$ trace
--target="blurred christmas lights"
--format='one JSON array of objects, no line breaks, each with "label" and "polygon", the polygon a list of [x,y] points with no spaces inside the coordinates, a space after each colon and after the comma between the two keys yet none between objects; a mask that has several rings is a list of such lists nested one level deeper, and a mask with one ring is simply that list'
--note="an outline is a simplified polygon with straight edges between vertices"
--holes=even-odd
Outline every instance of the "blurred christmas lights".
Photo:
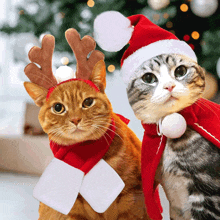
[{"label": "blurred christmas lights", "polygon": [[180,10],[183,12],[187,12],[188,10],[188,5],[184,4],[183,3],[180,7]]},{"label": "blurred christmas lights", "polygon": [[183,39],[185,40],[183,41],[189,41],[190,40],[190,36],[188,35],[184,35]]},{"label": "blurred christmas lights", "polygon": [[195,47],[193,44],[189,44],[189,45],[194,51]]},{"label": "blurred christmas lights", "polygon": [[160,15],[158,14],[154,14],[153,16],[153,20],[158,21],[160,19]]},{"label": "blurred christmas lights", "polygon": [[95,4],[96,3],[92,0],[88,0],[87,4],[89,7],[93,7]]},{"label": "blurred christmas lights", "polygon": [[168,13],[164,13],[163,17],[166,19],[170,18],[169,17],[169,14]]},{"label": "blurred christmas lights", "polygon": [[113,65],[109,65],[107,69],[108,69],[109,72],[114,72],[115,68],[115,66]]},{"label": "blurred christmas lights", "polygon": [[21,15],[25,14],[24,13],[24,10],[20,10],[19,13]]},{"label": "blurred christmas lights", "polygon": [[197,31],[193,31],[191,35],[193,39],[197,40],[198,38],[199,40],[200,35]]},{"label": "blurred christmas lights", "polygon": [[173,23],[170,21],[166,23],[166,27],[168,28],[172,28],[173,27]]}]

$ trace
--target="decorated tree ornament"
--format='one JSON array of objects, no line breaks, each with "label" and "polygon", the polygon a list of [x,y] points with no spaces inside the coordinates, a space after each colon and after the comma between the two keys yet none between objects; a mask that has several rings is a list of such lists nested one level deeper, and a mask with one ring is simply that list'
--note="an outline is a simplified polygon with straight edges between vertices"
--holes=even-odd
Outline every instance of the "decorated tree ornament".
[{"label": "decorated tree ornament", "polygon": [[159,10],[166,7],[170,4],[170,0],[148,0],[148,3],[151,8],[155,10]]},{"label": "decorated tree ornament", "polygon": [[190,2],[190,6],[193,13],[198,16],[203,17],[208,17],[214,14],[216,11],[218,7],[218,0],[193,0]]},{"label": "decorated tree ornament", "polygon": [[61,66],[57,69],[55,74],[54,75],[57,80],[58,83],[65,81],[69,79],[76,78],[76,77],[75,73],[71,67],[67,66],[69,62],[69,59],[67,57],[63,57],[61,60],[61,63],[65,66]]},{"label": "decorated tree ornament", "polygon": [[161,133],[167,137],[172,139],[181,137],[185,132],[187,127],[186,121],[182,115],[177,113],[173,113],[165,117],[164,118],[163,120],[159,122],[159,127],[160,133]]}]

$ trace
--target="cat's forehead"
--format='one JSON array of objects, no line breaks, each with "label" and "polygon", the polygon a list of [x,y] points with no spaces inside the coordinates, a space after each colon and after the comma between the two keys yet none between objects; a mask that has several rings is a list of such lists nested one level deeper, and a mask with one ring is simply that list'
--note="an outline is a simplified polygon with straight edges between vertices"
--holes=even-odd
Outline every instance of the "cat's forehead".
[{"label": "cat's forehead", "polygon": [[195,63],[193,60],[184,55],[178,54],[164,54],[157,56],[152,58],[152,59],[146,61],[141,65],[140,69],[143,70],[159,70],[162,65],[165,65],[169,67],[174,67],[179,65],[184,64],[186,65],[191,63]]},{"label": "cat's forehead", "polygon": [[52,100],[61,101],[70,102],[74,100],[76,101],[84,98],[88,96],[95,96],[100,92],[98,92],[92,87],[86,83],[82,81],[69,81],[71,82],[67,82],[60,85],[55,88],[50,96],[49,101],[54,101]]}]

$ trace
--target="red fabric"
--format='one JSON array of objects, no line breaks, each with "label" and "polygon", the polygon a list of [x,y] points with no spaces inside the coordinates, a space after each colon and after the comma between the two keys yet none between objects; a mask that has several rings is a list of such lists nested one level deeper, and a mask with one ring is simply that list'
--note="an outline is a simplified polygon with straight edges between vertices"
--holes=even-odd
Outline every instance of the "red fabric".
[{"label": "red fabric", "polygon": [[48,100],[51,94],[56,87],[64,83],[71,81],[82,81],[86,83],[96,90],[97,92],[101,91],[99,89],[92,81],[88,80],[81,79],[77,78],[78,79],[74,78],[72,79],[70,79],[62,82],[53,87],[49,88],[46,98],[46,100]]},{"label": "red fabric", "polygon": [[72,166],[79,169],[85,173],[85,174],[89,172],[99,161],[105,154],[108,151],[109,147],[113,140],[115,135],[115,123],[113,119],[112,122],[109,128],[105,134],[98,140],[90,141],[83,142],[67,146],[58,145],[58,144],[51,141],[50,142],[50,146],[53,153],[56,158],[59,159]]},{"label": "red fabric", "polygon": [[134,30],[132,34],[132,36],[129,42],[130,45],[123,55],[121,61],[121,67],[123,64],[123,62],[126,58],[139,49],[150,44],[161,40],[178,39],[175,35],[170,32],[165,30],[153,23],[147,18],[143,15],[139,14],[138,15],[134,15],[127,18],[131,21],[131,25],[134,26]]},{"label": "red fabric", "polygon": [[[161,220],[162,218],[160,208],[161,205],[155,195],[156,187],[154,183],[155,173],[163,153],[165,146],[167,138],[164,136],[158,136],[157,132],[157,128],[156,124],[142,124],[145,130],[142,145],[142,173],[143,187],[145,198],[145,202],[149,216],[153,220]],[[220,105],[207,100],[201,98],[197,102],[190,106],[179,112],[185,119],[187,123],[187,125],[196,131],[204,137],[215,145],[220,148]]]},{"label": "red fabric", "polygon": [[131,121],[130,120],[119,114],[115,114],[126,124],[127,124]]},{"label": "red fabric", "polygon": [[[94,167],[105,154],[108,150],[114,138],[115,134],[115,123],[113,118],[111,124],[107,131],[99,140],[89,141],[79,143],[67,146],[63,146],[51,141],[50,142],[50,146],[53,153],[56,158],[61,160],[70,165],[81,170],[82,171],[86,174]],[[122,116],[117,114],[123,122],[128,123],[129,120]]]}]

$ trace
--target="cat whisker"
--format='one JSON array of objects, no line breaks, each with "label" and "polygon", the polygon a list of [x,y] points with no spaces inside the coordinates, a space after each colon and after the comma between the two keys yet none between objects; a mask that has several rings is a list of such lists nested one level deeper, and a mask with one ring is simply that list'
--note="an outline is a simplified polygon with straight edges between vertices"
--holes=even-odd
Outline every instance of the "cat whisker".
[{"label": "cat whisker", "polygon": [[88,119],[88,120],[93,121],[95,119],[99,119],[100,118],[104,119],[109,115],[96,115],[98,116],[93,116],[93,118],[92,119]]},{"label": "cat whisker", "polygon": [[[124,140],[121,137],[119,134],[117,134],[116,132],[114,132],[122,141]],[[112,129],[109,128],[107,130],[113,131]],[[101,127],[104,127],[104,126],[101,126]],[[100,126],[100,125],[99,125]]]},{"label": "cat whisker", "polygon": [[151,98],[151,102],[155,104],[161,104],[167,101],[171,96],[170,94],[165,94],[167,95],[162,94],[161,95],[154,97]]},{"label": "cat whisker", "polygon": [[[123,130],[117,126],[115,125],[116,128],[122,132],[123,132]],[[115,124],[119,124],[119,125],[121,124],[115,121]]]},{"label": "cat whisker", "polygon": [[180,90],[179,88],[179,90],[172,93],[172,97],[173,96],[177,98],[181,98],[183,96],[188,96],[189,94],[189,93],[187,89],[182,89]]},{"label": "cat whisker", "polygon": [[[105,126],[97,125],[96,127],[104,131],[104,129],[101,129],[101,127],[106,128]],[[118,132],[114,132],[122,141],[124,140],[121,138],[119,134],[116,133]],[[106,129],[112,131],[114,131],[112,129],[108,128]],[[107,135],[111,138],[109,134],[105,133],[105,135]]]},{"label": "cat whisker", "polygon": [[[87,128],[93,125],[94,125],[94,120],[85,120],[87,121],[82,124],[84,125],[80,125],[80,128],[84,128],[89,129]],[[103,121],[98,121],[99,123],[103,123],[103,124],[108,126],[111,124],[109,122]]]},{"label": "cat whisker", "polygon": [[[91,125],[96,128],[94,129],[99,132],[101,134],[100,130],[105,131],[99,127],[95,125]],[[105,134],[104,137],[106,141],[108,144],[109,146],[109,143],[106,137],[105,138]],[[109,135],[109,137],[110,137],[110,136]]]},{"label": "cat whisker", "polygon": [[[94,137],[94,141],[96,138],[97,140],[96,133],[100,133],[100,131],[95,129],[94,132],[93,132],[90,134]],[[91,139],[92,139],[92,138],[91,137]]]},{"label": "cat whisker", "polygon": [[[201,100],[198,100],[200,101],[198,102],[207,108],[211,111],[219,118],[219,117],[213,109],[207,105]],[[197,101],[195,104],[199,105],[198,104]],[[204,109],[203,109],[204,111],[206,110]]]},{"label": "cat whisker", "polygon": [[53,128],[49,130],[48,133],[49,134],[55,134],[60,132],[60,128],[58,128],[54,127],[56,128],[52,127]]},{"label": "cat whisker", "polygon": [[63,135],[62,132],[58,131],[54,132],[51,132],[52,135],[53,133],[53,141],[56,142],[57,142],[58,139]]}]

